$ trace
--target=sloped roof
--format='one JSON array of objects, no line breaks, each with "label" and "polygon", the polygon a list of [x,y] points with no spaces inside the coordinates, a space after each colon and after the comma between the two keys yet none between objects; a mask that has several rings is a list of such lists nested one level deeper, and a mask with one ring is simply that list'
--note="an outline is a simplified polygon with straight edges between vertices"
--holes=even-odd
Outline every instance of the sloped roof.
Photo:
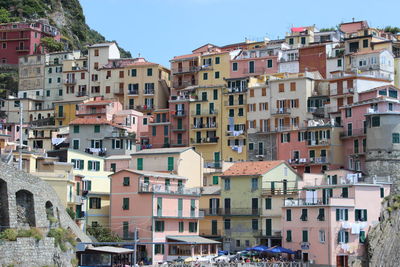
[{"label": "sloped roof", "polygon": [[177,56],[176,56],[170,61],[179,60],[193,58],[197,57],[201,55],[200,53],[194,53],[190,54],[183,55]]},{"label": "sloped roof", "polygon": [[201,237],[197,235],[193,235],[191,236],[166,236],[167,239],[171,239],[182,242],[197,244],[219,244],[220,242],[214,240]]},{"label": "sloped roof", "polygon": [[221,176],[241,176],[256,175],[260,175],[265,173],[271,170],[279,165],[283,163],[285,163],[285,161],[281,160],[277,160],[275,161],[259,161],[249,162],[251,161],[243,162],[238,162],[236,163],[223,173]]},{"label": "sloped roof", "polygon": [[340,24],[340,30],[345,33],[353,33],[358,31],[359,30],[366,28],[368,28],[368,24],[367,21],[358,21],[354,22],[344,23]]},{"label": "sloped roof", "polygon": [[142,155],[161,154],[178,154],[188,150],[193,149],[190,147],[179,147],[175,148],[162,148],[146,149],[132,153],[130,154],[133,155]]},{"label": "sloped roof", "polygon": [[167,178],[172,179],[187,180],[187,178],[185,177],[174,174],[163,172],[148,171],[144,171],[132,169],[123,169],[109,176],[112,176],[123,171],[127,171],[133,173],[146,176],[157,177]]}]

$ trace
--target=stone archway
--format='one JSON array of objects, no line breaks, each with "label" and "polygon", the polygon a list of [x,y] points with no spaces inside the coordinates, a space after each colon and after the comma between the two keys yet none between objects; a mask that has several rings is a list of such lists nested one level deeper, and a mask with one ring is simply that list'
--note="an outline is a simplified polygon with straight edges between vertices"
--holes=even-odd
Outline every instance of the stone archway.
[{"label": "stone archway", "polygon": [[7,184],[4,180],[0,179],[0,231],[4,230],[10,227],[9,214],[9,208],[7,188]]},{"label": "stone archway", "polygon": [[20,190],[16,193],[16,197],[17,219],[17,223],[19,227],[24,227],[28,226],[31,227],[35,227],[36,225],[35,219],[34,198],[32,193],[26,190]]}]

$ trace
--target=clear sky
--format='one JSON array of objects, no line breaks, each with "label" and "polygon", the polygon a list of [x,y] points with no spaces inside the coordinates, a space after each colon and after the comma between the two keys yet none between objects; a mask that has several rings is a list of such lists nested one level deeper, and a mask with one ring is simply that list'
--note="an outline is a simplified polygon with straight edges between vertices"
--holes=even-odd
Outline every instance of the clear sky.
[{"label": "clear sky", "polygon": [[371,27],[400,26],[400,0],[288,0],[284,1],[260,0],[80,0],[88,25],[105,36],[109,40],[115,40],[125,49],[129,50],[134,58],[139,54],[150,61],[162,64],[169,67],[169,61],[173,56],[187,54],[196,48],[206,43],[221,45],[244,41],[245,38],[261,40],[265,35],[271,39],[282,38],[291,26],[306,26],[315,24],[320,28],[335,26],[341,22],[347,22],[353,19],[360,20],[367,20]]}]

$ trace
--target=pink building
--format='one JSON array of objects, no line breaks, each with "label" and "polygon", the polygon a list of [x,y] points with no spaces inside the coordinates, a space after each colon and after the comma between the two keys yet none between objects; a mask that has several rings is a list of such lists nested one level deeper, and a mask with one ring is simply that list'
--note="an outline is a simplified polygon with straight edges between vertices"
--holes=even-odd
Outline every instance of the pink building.
[{"label": "pink building", "polygon": [[341,136],[344,149],[345,168],[352,170],[365,172],[366,170],[365,162],[367,143],[367,120],[364,114],[380,112],[400,112],[400,106],[398,102],[400,89],[390,85],[385,86],[378,87],[359,93],[359,101],[357,102],[346,105],[340,108],[341,113],[342,123],[344,130]]},{"label": "pink building", "polygon": [[263,48],[259,48],[257,49],[249,50],[245,50],[241,51],[239,55],[235,59],[231,60],[230,75],[231,78],[238,78],[256,75],[278,73],[278,56],[275,54],[273,49]]},{"label": "pink building", "polygon": [[[135,229],[137,229],[140,242],[145,244],[138,246],[139,260],[146,258],[152,259],[153,263],[181,258],[201,256],[216,255],[218,242],[200,237],[198,233],[198,220],[204,216],[199,210],[200,189],[194,188],[185,188],[186,178],[166,173],[126,169],[117,172],[111,176],[111,197],[110,220],[111,230],[126,240],[132,240]],[[168,242],[175,242],[169,245]]]},{"label": "pink building", "polygon": [[316,181],[309,181],[303,188],[298,199],[285,199],[282,211],[282,235],[283,247],[299,252],[304,262],[309,262],[318,266],[351,266],[351,261],[366,254],[365,240],[370,228],[376,224],[379,220],[382,199],[390,193],[389,177],[375,177],[371,183],[364,183],[358,175],[345,170],[333,170],[325,173],[325,179],[319,185],[314,185]]},{"label": "pink building", "polygon": [[42,19],[37,21],[29,22],[15,22],[0,24],[0,37],[1,49],[0,64],[18,64],[18,58],[22,56],[44,53],[44,49],[41,45],[41,38],[46,37],[51,37],[58,41],[60,40],[60,33],[56,27],[52,26]]}]

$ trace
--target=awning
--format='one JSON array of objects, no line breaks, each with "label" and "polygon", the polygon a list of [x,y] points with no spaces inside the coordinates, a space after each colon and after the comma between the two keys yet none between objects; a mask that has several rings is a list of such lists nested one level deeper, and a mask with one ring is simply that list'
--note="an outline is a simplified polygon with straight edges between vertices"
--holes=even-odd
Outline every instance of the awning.
[{"label": "awning", "polygon": [[103,247],[99,247],[87,248],[86,251],[92,251],[100,253],[115,254],[127,254],[134,253],[134,250],[130,249],[117,247],[107,246],[101,246]]},{"label": "awning", "polygon": [[193,235],[195,236],[167,236],[167,239],[171,239],[180,242],[184,242],[194,244],[219,244],[220,242],[210,239],[197,236]]}]

